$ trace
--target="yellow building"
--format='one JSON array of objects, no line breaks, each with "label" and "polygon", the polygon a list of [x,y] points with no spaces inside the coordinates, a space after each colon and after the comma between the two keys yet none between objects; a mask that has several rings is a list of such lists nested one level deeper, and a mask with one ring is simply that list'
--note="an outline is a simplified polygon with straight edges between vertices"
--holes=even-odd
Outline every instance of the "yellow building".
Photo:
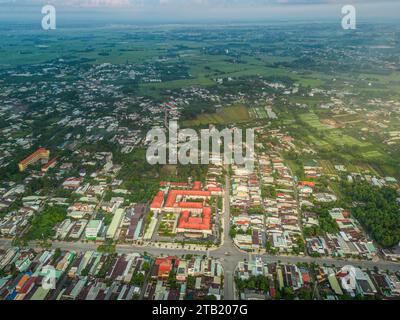
[{"label": "yellow building", "polygon": [[40,160],[48,160],[50,155],[50,151],[44,148],[39,148],[38,150],[33,153],[23,160],[18,163],[18,165],[20,172],[21,172],[25,171],[27,167],[31,164],[35,163]]}]

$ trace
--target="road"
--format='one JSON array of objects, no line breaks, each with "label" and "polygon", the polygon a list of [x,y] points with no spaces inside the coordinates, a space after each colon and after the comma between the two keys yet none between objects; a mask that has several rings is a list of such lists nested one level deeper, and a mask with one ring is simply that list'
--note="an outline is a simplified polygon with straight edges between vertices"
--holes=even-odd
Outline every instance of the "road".
[{"label": "road", "polygon": [[[228,175],[226,175],[224,198],[223,223],[223,231],[221,245],[218,249],[208,251],[189,250],[181,248],[177,249],[160,248],[148,246],[147,247],[124,244],[120,244],[116,246],[117,253],[126,254],[134,252],[143,253],[147,253],[155,256],[164,255],[172,255],[181,256],[187,254],[209,254],[209,256],[220,260],[224,270],[224,300],[235,300],[234,277],[236,267],[238,262],[248,258],[249,254],[241,251],[235,246],[229,236],[230,224],[230,180]],[[321,265],[333,265],[341,267],[349,264],[363,268],[368,268],[372,270],[375,266],[383,270],[400,271],[400,264],[398,263],[381,260],[377,261],[343,260],[326,257],[316,258],[308,256],[285,256],[281,255],[277,256],[263,254],[262,257],[265,263],[277,262],[294,264],[299,262],[306,263],[315,263]],[[52,241],[52,246],[53,250],[57,248],[79,252],[83,252],[97,249],[98,245],[94,243],[78,242]],[[0,239],[0,248],[8,248],[12,246],[12,241],[8,239]],[[28,247],[35,248],[40,248],[39,242],[31,242]]]},{"label": "road", "polygon": [[[274,256],[265,254],[261,256],[266,263],[276,262],[289,263],[296,263],[300,262],[311,263],[341,266],[350,264],[364,268],[368,268],[372,270],[375,266],[383,270],[400,271],[400,264],[383,260],[377,261],[341,260],[327,257],[321,258],[314,258],[307,256]],[[224,298],[227,300],[232,300],[235,298],[234,293],[234,272],[238,262],[248,258],[248,253],[242,252],[238,250],[233,246],[231,241],[224,241],[224,245],[218,249],[209,252],[210,256],[220,260],[224,269]],[[178,249],[170,249],[151,247],[144,247],[128,245],[117,245],[116,251],[121,254],[126,254],[134,252],[142,253],[146,252],[155,256],[164,255],[175,255],[180,256],[186,254],[206,254],[206,252],[201,252],[192,250]],[[93,243],[77,242],[66,242],[56,241],[51,244],[53,249],[57,248],[79,252],[83,252],[97,249],[98,245]],[[4,248],[8,248],[12,246],[12,240],[0,239],[0,247]],[[30,248],[40,248],[40,243],[29,243]],[[230,256],[226,256],[225,252],[230,252]],[[228,231],[226,236],[230,237]]]}]

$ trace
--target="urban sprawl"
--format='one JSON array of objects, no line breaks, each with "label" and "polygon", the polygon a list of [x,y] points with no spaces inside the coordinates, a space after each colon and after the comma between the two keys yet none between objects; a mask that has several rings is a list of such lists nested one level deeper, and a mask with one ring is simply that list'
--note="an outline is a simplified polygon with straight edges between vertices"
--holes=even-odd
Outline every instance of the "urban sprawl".
[{"label": "urban sprawl", "polygon": [[[33,37],[34,45],[22,44],[18,53],[33,60],[32,64],[19,63],[8,57],[0,58],[0,300],[264,300],[299,299],[303,300],[400,299],[400,146],[399,47],[388,33],[382,39],[379,27],[370,27],[371,41],[364,44],[364,31],[354,34],[355,42],[334,45],[328,40],[340,35],[332,31],[325,45],[316,47],[312,37],[305,36],[298,43],[299,29],[276,26],[277,30],[244,28],[144,31],[127,30],[96,32],[93,39],[111,38],[119,43],[107,46],[72,34],[57,35],[70,44],[72,53],[59,56],[51,49],[59,42],[46,46],[41,35]],[[222,153],[210,154],[210,164],[149,164],[146,160],[147,132],[157,127],[167,133],[169,121],[177,121],[182,128],[207,129],[252,129],[255,133],[255,154],[253,171],[242,164],[225,164]],[[350,78],[342,71],[354,64],[364,70]],[[14,40],[11,34],[0,48],[3,52]],[[160,40],[177,39],[175,44],[160,46]],[[141,39],[144,44],[129,44],[131,37]],[[314,36],[325,40],[324,28]],[[178,146],[188,142],[182,137],[178,137]],[[50,287],[45,285],[51,275],[54,279]],[[341,56],[340,61],[332,60],[332,56]],[[293,47],[280,44],[292,41]],[[269,40],[259,44],[257,38]]]}]

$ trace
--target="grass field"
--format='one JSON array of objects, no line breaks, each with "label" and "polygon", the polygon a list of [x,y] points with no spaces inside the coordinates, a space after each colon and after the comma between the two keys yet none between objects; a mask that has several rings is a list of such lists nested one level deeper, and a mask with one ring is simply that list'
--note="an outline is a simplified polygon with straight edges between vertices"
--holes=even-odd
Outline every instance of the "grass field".
[{"label": "grass field", "polygon": [[362,156],[367,159],[378,159],[383,157],[383,154],[381,152],[377,151],[369,151],[361,154],[363,155]]},{"label": "grass field", "polygon": [[325,147],[329,145],[329,143],[322,139],[314,137],[313,135],[308,135],[307,137],[309,140],[311,142],[317,146],[320,147]]},{"label": "grass field", "polygon": [[206,113],[198,115],[195,119],[191,120],[187,120],[183,122],[183,126],[188,127],[193,127],[210,124],[221,125],[236,123],[242,123],[247,122],[251,120],[250,115],[246,107],[238,105],[240,106],[226,107],[218,109],[216,113]]},{"label": "grass field", "polygon": [[329,127],[320,122],[320,120],[318,116],[313,112],[308,112],[310,113],[304,113],[299,115],[300,119],[312,127],[320,131],[330,130],[329,129]]},{"label": "grass field", "polygon": [[326,133],[327,139],[331,142],[337,145],[348,145],[352,146],[367,147],[371,145],[368,143],[362,142],[355,138],[351,136],[344,134],[339,130],[331,130],[330,132]]}]

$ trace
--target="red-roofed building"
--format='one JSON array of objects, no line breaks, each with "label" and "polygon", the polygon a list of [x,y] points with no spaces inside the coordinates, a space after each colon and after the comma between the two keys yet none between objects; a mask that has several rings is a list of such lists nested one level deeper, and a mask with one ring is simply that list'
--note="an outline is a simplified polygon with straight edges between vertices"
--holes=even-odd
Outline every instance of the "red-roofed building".
[{"label": "red-roofed building", "polygon": [[183,233],[187,232],[196,233],[208,234],[212,234],[211,225],[211,207],[203,207],[203,211],[201,216],[191,214],[189,211],[185,211],[182,213],[178,223],[177,232]]},{"label": "red-roofed building", "polygon": [[[211,208],[205,205],[206,200],[210,199],[212,195],[222,195],[222,188],[213,187],[206,191],[201,190],[201,181],[195,181],[191,190],[173,189],[168,192],[165,202],[164,201],[164,193],[160,191],[155,197],[151,205],[150,209],[159,212],[171,212],[181,214],[176,230],[177,233],[183,233],[187,236],[201,236],[205,237],[212,234],[212,212]],[[162,186],[171,186],[171,183],[166,182],[159,184]]]},{"label": "red-roofed building", "polygon": [[175,256],[169,256],[165,258],[158,258],[156,259],[154,264],[157,269],[157,271],[156,275],[154,274],[153,273],[153,277],[155,276],[160,279],[167,279],[173,267],[177,267],[179,263],[179,259]]},{"label": "red-roofed building", "polygon": [[43,172],[47,172],[50,168],[54,168],[56,166],[58,157],[56,157],[52,159],[47,163],[43,166],[42,165],[41,171]]},{"label": "red-roofed building", "polygon": [[161,191],[160,190],[154,198],[150,207],[150,210],[157,212],[161,211],[163,203],[164,203],[164,193]]},{"label": "red-roofed building", "polygon": [[196,190],[201,190],[201,182],[199,181],[195,181],[193,184],[193,188],[191,189]]},{"label": "red-roofed building", "polygon": [[166,211],[179,212],[180,212],[180,209],[176,210],[177,204],[179,202],[185,197],[187,197],[195,199],[207,199],[211,197],[211,192],[209,191],[186,190],[185,190],[171,190],[168,195],[167,199],[164,206]]},{"label": "red-roofed building", "polygon": [[300,186],[307,186],[313,188],[315,187],[315,183],[313,182],[305,181],[301,181],[297,184]]},{"label": "red-roofed building", "polygon": [[222,196],[222,188],[216,187],[209,187],[208,190],[209,191],[211,192],[211,195]]},{"label": "red-roofed building", "polygon": [[307,273],[302,272],[301,275],[302,275],[302,279],[303,283],[310,283],[311,279],[309,274]]},{"label": "red-roofed building", "polygon": [[22,287],[19,292],[24,294],[28,294],[32,289],[35,285],[36,278],[32,277],[28,279]]}]

